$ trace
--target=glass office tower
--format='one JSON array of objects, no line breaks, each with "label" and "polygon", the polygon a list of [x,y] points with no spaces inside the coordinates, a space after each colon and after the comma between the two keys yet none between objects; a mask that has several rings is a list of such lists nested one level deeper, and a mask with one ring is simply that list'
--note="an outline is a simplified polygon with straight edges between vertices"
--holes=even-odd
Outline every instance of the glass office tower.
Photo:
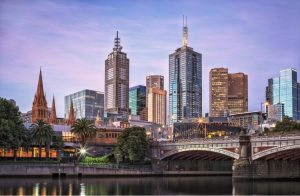
[{"label": "glass office tower", "polygon": [[295,120],[300,120],[300,86],[298,82],[297,81],[297,73],[296,69],[290,68],[289,69],[285,69],[280,71],[280,73],[279,77],[275,77],[271,79],[269,79],[269,86],[267,87],[271,90],[268,90],[273,94],[267,98],[271,99],[271,103],[274,105],[279,103],[283,104],[284,108],[284,115],[290,117]]},{"label": "glass office tower", "polygon": [[100,117],[103,119],[104,115],[104,95],[103,93],[98,91],[88,90],[87,89],[69,95],[64,98],[65,115],[65,119],[69,117],[69,113],[71,101],[72,99],[75,113],[75,117],[76,119],[81,118],[86,118],[90,120],[95,120],[96,117],[99,110]]},{"label": "glass office tower", "polygon": [[146,106],[146,86],[139,85],[137,86],[136,86],[129,88],[129,107],[131,110],[131,114],[134,115],[140,115],[140,113]]},{"label": "glass office tower", "polygon": [[197,118],[202,116],[202,55],[194,51],[193,48],[187,46],[188,42],[188,30],[186,22],[183,29],[182,47],[177,49],[174,53],[169,55],[169,118],[170,124],[177,122],[184,119],[188,119]]}]

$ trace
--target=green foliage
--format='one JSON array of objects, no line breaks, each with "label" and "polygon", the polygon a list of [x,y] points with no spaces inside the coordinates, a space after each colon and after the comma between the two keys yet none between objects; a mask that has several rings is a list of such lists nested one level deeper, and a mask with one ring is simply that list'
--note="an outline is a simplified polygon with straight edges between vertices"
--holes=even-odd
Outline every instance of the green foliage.
[{"label": "green foliage", "polygon": [[7,149],[5,150],[13,149],[14,151],[14,156],[16,159],[16,153],[15,155],[16,150],[20,147],[23,147],[28,148],[31,142],[31,132],[27,130],[26,129],[23,125],[20,115],[19,108],[11,103],[11,102],[3,98],[0,98],[0,148]]},{"label": "green foliage", "polygon": [[43,120],[37,120],[36,123],[32,124],[31,127],[33,138],[35,144],[43,146],[51,143],[52,137],[54,134],[54,132],[50,124],[45,123]]},{"label": "green foliage", "polygon": [[96,128],[93,123],[85,118],[81,118],[83,119],[77,119],[72,127],[71,132],[75,134],[79,140],[82,145],[84,146],[89,138],[91,138],[95,136],[96,134]]},{"label": "green foliage", "polygon": [[83,160],[82,162],[88,164],[105,164],[109,163],[109,159],[107,155],[100,157],[94,157],[86,156]]},{"label": "green foliage", "polygon": [[117,145],[114,151],[114,155],[117,162],[126,162],[130,161],[132,163],[142,161],[144,161],[145,158],[148,150],[148,141],[146,136],[145,129],[141,127],[130,127],[132,128],[127,128],[123,130],[123,132],[119,135]]},{"label": "green foliage", "polygon": [[294,121],[287,117],[286,118],[285,116],[281,122],[277,122],[275,128],[274,127],[273,131],[278,132],[287,132],[296,131],[300,131],[300,123],[298,123],[295,121]]},{"label": "green foliage", "polygon": [[50,124],[45,123],[43,120],[37,120],[36,123],[32,124],[31,127],[33,142],[37,145],[39,146],[39,155],[41,158],[41,147],[43,146],[47,147],[46,151],[47,155],[47,157],[49,156],[48,153],[49,153],[48,150],[51,143],[54,132]]}]

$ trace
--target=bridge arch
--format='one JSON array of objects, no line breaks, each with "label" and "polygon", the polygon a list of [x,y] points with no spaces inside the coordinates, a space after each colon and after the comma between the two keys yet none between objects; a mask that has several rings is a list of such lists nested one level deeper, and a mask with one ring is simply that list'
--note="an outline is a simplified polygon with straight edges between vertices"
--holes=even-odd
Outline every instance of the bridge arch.
[{"label": "bridge arch", "polygon": [[210,148],[199,147],[195,148],[188,148],[178,149],[172,150],[167,152],[161,156],[160,160],[166,159],[166,158],[176,154],[179,153],[183,152],[196,151],[200,151],[213,152],[221,154],[232,158],[237,159],[239,158],[239,154],[232,152],[231,151],[219,148]]},{"label": "bridge arch", "polygon": [[276,147],[264,150],[260,152],[256,153],[253,155],[252,156],[252,160],[256,160],[271,154],[284,151],[289,150],[296,149],[300,149],[300,145],[290,145],[288,146]]}]

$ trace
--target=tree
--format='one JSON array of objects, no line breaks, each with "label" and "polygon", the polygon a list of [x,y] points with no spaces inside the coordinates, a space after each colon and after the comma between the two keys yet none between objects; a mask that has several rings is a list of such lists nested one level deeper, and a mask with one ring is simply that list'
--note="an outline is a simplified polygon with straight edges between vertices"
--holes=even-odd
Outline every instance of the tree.
[{"label": "tree", "polygon": [[4,149],[5,150],[13,150],[14,158],[15,162],[16,161],[16,157],[17,151],[21,146],[26,147],[27,147],[27,142],[30,137],[30,133],[26,130],[20,117],[20,112],[18,107],[13,104],[9,101],[3,98],[0,98],[0,148]]},{"label": "tree", "polygon": [[94,137],[96,134],[96,128],[94,124],[90,121],[85,118],[81,118],[83,119],[77,119],[71,129],[71,132],[76,135],[76,136],[83,147],[85,145],[88,139]]},{"label": "tree", "polygon": [[50,124],[46,123],[42,120],[38,119],[35,123],[31,125],[32,135],[34,143],[39,146],[39,158],[41,158],[41,149],[43,145],[46,149],[46,157],[49,157],[49,147],[51,143],[52,137],[54,134],[54,132]]},{"label": "tree", "polygon": [[52,144],[53,148],[57,151],[57,160],[60,161],[60,153],[62,150],[64,146],[64,142],[63,141],[62,136],[58,135],[54,135],[52,139]]},{"label": "tree", "polygon": [[148,142],[145,129],[141,127],[130,127],[132,128],[127,128],[123,130],[123,132],[119,135],[116,148],[115,147],[114,153],[115,159],[119,162],[125,162],[129,161],[133,163],[136,162],[140,161],[144,161],[145,158],[148,150]]},{"label": "tree", "polygon": [[294,121],[290,118],[286,116],[285,116],[281,122],[277,122],[275,128],[274,127],[273,131],[282,132],[299,131],[300,131],[300,123],[298,123],[295,121]]}]

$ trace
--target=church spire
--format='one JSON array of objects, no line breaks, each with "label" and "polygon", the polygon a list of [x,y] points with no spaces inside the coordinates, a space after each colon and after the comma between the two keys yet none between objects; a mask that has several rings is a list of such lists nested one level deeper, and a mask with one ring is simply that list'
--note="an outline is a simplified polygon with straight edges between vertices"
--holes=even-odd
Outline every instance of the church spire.
[{"label": "church spire", "polygon": [[69,114],[68,125],[69,125],[73,126],[75,122],[75,118],[73,105],[73,101],[71,99],[70,110]]},{"label": "church spire", "polygon": [[32,108],[32,123],[35,123],[37,119],[38,120],[43,120],[46,122],[48,122],[48,111],[46,97],[44,93],[43,85],[42,74],[41,67],[40,69],[38,83],[36,92],[35,94],[33,103]]},{"label": "church spire", "polygon": [[51,110],[50,123],[52,124],[56,124],[56,117],[57,119],[56,114],[56,109],[54,96],[53,95],[52,106]]},{"label": "church spire", "polygon": [[187,47],[188,43],[188,34],[187,19],[187,15],[184,19],[184,15],[183,18],[183,32],[182,43],[183,47]]},{"label": "church spire", "polygon": [[44,94],[43,83],[42,76],[42,72],[40,67],[39,77],[37,89],[37,95],[39,96],[43,96]]}]

